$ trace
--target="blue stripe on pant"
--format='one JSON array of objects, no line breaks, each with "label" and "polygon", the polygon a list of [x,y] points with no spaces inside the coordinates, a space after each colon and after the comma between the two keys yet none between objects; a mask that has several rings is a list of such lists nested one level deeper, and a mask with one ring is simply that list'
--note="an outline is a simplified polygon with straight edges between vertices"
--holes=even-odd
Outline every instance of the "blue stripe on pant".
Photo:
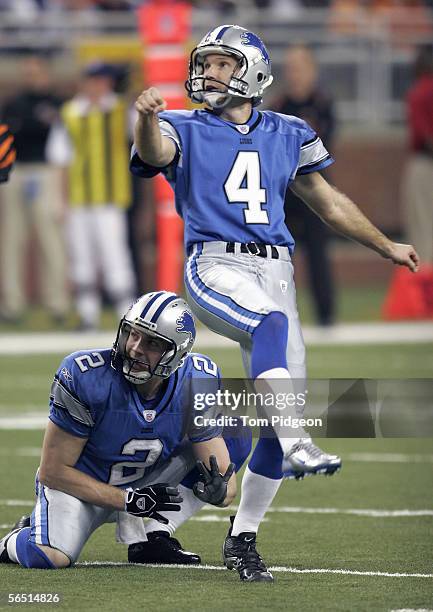
[{"label": "blue stripe on pant", "polygon": [[[238,304],[231,298],[220,293],[204,284],[198,273],[198,266],[197,261],[202,252],[202,246],[198,243],[197,251],[188,261],[186,265],[185,282],[189,292],[197,304],[212,314],[218,317],[237,328],[252,334],[265,315],[260,314],[243,307]],[[243,322],[236,318],[237,314],[249,320],[249,322]],[[220,307],[210,303],[210,300],[219,303]],[[188,277],[188,272],[190,272],[192,279],[191,283]],[[203,291],[204,297],[198,293]],[[224,311],[228,309],[232,312],[231,313]],[[225,306],[225,310],[221,309]]]},{"label": "blue stripe on pant", "polygon": [[[44,487],[38,480],[36,480],[37,494],[37,499],[36,506],[31,516],[31,529],[30,540],[35,543],[50,546],[48,534],[48,502],[45,494]],[[40,535],[36,533],[36,521],[40,527]]]}]

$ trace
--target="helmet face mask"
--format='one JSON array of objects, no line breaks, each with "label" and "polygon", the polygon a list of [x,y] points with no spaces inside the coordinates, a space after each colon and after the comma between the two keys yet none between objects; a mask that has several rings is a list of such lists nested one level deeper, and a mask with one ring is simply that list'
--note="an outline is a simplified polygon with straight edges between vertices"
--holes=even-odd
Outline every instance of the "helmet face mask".
[{"label": "helmet face mask", "polygon": [[[165,377],[163,376],[176,352],[176,347],[173,341],[149,330],[146,330],[123,319],[120,326],[120,332],[119,347],[122,347],[123,359],[123,364],[122,371],[126,379],[135,384],[141,384],[156,376]],[[131,337],[136,339],[136,343],[149,345],[152,339],[157,339],[164,348],[159,351],[151,348],[151,352],[155,355],[160,354],[155,364],[153,359],[145,360],[144,356],[132,356],[130,342]]]},{"label": "helmet face mask", "polygon": [[239,26],[231,25],[225,25],[211,30],[191,53],[189,68],[189,77],[185,84],[186,89],[191,100],[198,103],[208,101],[206,97],[205,80],[215,80],[204,76],[204,63],[207,55],[214,54],[231,56],[238,61],[238,65],[228,83],[217,81],[227,87],[227,92],[222,92],[226,99],[219,107],[225,106],[233,97],[251,100],[253,107],[261,103],[263,91],[272,83],[271,62],[265,46],[258,36]]},{"label": "helmet face mask", "polygon": [[[121,373],[130,382],[134,384],[142,384],[154,378],[168,378],[178,368],[183,364],[185,358],[192,348],[195,338],[195,326],[193,316],[187,303],[180,297],[172,293],[162,291],[143,295],[132,305],[120,322],[115,342],[112,349],[111,362],[112,367]],[[152,348],[152,339],[158,340]]]}]

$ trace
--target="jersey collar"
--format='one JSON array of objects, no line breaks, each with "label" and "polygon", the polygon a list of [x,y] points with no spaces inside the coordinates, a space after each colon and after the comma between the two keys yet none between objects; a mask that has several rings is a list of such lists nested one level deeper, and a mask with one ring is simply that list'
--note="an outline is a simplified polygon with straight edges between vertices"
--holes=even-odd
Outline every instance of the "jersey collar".
[{"label": "jersey collar", "polygon": [[213,119],[213,123],[223,124],[230,127],[240,134],[246,135],[252,132],[260,123],[262,119],[262,113],[253,108],[251,111],[250,117],[246,123],[240,124],[234,123],[223,119],[217,114],[212,110],[208,109],[204,109],[205,112],[208,113],[209,118]]},{"label": "jersey collar", "polygon": [[157,417],[164,411],[171,402],[173,396],[178,383],[178,369],[174,374],[169,377],[168,382],[162,394],[159,394],[151,400],[146,401],[138,392],[134,385],[133,390],[133,395],[137,409],[138,409],[141,415],[144,410],[154,409]]}]

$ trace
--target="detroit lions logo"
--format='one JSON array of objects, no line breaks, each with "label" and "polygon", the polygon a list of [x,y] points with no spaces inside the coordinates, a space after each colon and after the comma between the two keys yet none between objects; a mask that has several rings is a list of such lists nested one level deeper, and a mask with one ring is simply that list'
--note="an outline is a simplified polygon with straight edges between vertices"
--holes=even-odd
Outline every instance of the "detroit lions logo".
[{"label": "detroit lions logo", "polygon": [[177,318],[176,323],[176,331],[182,333],[189,333],[191,340],[194,340],[196,331],[194,321],[192,315],[188,311],[184,311],[181,316]]},{"label": "detroit lions logo", "polygon": [[246,46],[252,46],[258,49],[264,62],[268,65],[270,62],[270,58],[266,49],[262,41],[258,36],[251,32],[244,32],[241,36],[241,43]]}]

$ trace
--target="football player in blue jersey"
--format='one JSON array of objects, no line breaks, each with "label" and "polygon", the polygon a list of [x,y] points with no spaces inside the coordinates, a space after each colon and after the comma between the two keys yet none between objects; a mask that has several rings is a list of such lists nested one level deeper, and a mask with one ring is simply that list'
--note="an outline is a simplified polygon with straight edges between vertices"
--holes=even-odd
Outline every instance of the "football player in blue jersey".
[{"label": "football player in blue jersey", "polygon": [[[194,393],[205,386],[207,392],[219,389],[220,375],[218,368],[207,356],[191,353],[195,337],[195,326],[192,313],[184,300],[172,293],[161,291],[144,295],[133,304],[120,323],[113,350],[80,351],[67,356],[59,366],[51,390],[49,420],[45,435],[40,466],[36,478],[36,505],[29,521],[23,520],[0,541],[0,562],[17,563],[25,567],[46,569],[67,567],[76,561],[84,545],[94,530],[106,522],[117,521],[117,539],[129,545],[128,560],[141,563],[156,562],[199,563],[200,557],[183,551],[178,541],[171,537],[175,529],[207,503],[222,506],[229,504],[237,492],[234,470],[239,468],[251,450],[251,434],[242,430],[239,437],[222,438],[222,427],[214,424],[216,407],[205,407],[199,414],[209,416],[198,424],[193,417]],[[141,517],[151,518],[145,525]]]},{"label": "football player in blue jersey", "polygon": [[[288,186],[334,230],[376,251],[382,256],[413,271],[418,269],[419,257],[411,245],[394,243],[379,231],[350,199],[325,181],[319,172],[334,162],[321,140],[306,122],[298,118],[256,108],[273,79],[268,51],[257,35],[237,25],[222,25],[210,31],[192,52],[186,89],[192,101],[206,104],[206,109],[190,111],[168,111],[162,93],[154,87],[144,90],[135,102],[138,113],[130,168],[136,176],[151,177],[162,172],[173,186],[177,211],[185,222],[184,242],[186,251],[185,282],[189,304],[198,318],[214,331],[240,343],[247,375],[251,377],[257,390],[305,390],[305,349],[297,310],[291,258],[295,242],[284,222],[284,196]],[[341,467],[341,458],[318,449],[306,431],[275,426],[275,436],[260,438],[244,475],[241,501],[224,546],[224,561],[228,567],[236,567],[243,581],[269,581],[273,579],[255,549],[255,537],[260,523],[284,477],[297,478],[316,473],[332,474]],[[286,407],[283,412],[290,417],[298,413],[297,407]]]}]

